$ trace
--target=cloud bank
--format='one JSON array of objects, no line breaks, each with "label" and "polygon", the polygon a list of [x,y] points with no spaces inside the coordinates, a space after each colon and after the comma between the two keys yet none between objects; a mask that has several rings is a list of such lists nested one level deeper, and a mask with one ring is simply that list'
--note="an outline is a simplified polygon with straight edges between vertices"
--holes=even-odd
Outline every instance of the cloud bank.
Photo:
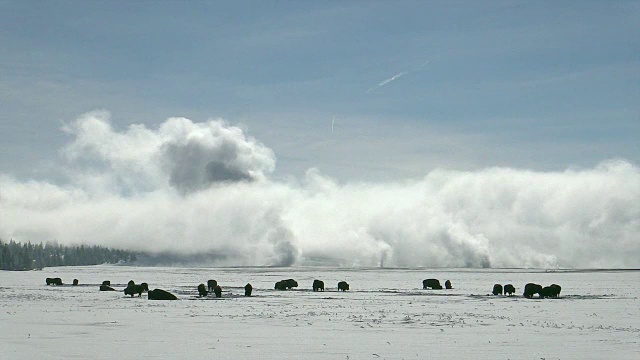
[{"label": "cloud bank", "polygon": [[45,181],[23,181],[0,174],[0,239],[37,242],[54,240],[64,244],[98,244],[136,250],[186,255],[211,254],[211,265],[300,265],[470,267],[619,268],[640,267],[640,168],[623,160],[605,161],[592,168],[549,172],[538,172],[509,168],[488,168],[476,172],[435,169],[421,179],[387,183],[338,183],[312,167],[304,178],[289,182],[275,181],[268,176],[275,170],[275,155],[268,147],[222,120],[195,123],[185,118],[169,118],[156,129],[134,124],[123,130],[114,129],[106,112],[87,113],[63,129],[73,137],[62,153],[69,180],[64,186]]}]

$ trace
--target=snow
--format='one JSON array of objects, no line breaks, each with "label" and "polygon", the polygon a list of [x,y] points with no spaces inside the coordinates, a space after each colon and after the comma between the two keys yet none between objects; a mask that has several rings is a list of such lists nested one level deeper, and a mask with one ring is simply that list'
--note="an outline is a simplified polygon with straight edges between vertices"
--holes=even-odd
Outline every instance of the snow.
[{"label": "snow", "polygon": [[[579,271],[438,269],[236,268],[201,268],[104,266],[47,268],[41,271],[17,272],[0,272],[0,359],[222,358],[227,359],[513,359],[640,359],[640,271]],[[97,290],[103,280],[110,280],[114,288],[122,290],[130,279],[149,283],[150,289],[161,288],[178,295],[179,301],[150,301],[145,297],[125,297],[122,292],[101,292]],[[527,281],[545,286],[555,283],[563,286],[559,299],[525,299],[520,295]],[[215,278],[224,290],[222,299],[198,298],[197,285]],[[450,279],[454,290],[422,290],[422,280],[427,278]],[[489,295],[494,283],[515,285],[518,293],[513,297]],[[300,287],[286,291],[273,290],[274,282],[289,278],[297,279]],[[61,277],[66,285],[59,287],[45,285],[45,277]],[[313,292],[311,288],[314,278],[325,281],[326,292]],[[350,284],[350,292],[337,292],[337,283],[343,279]],[[245,298],[243,288],[248,281],[252,284],[254,297]],[[70,286],[74,277],[80,280],[80,286]]]}]

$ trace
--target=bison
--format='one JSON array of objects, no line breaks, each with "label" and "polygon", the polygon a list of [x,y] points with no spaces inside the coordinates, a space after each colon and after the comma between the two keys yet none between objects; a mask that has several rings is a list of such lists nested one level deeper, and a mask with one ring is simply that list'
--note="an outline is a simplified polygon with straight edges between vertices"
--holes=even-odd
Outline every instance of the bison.
[{"label": "bison", "polygon": [[452,289],[452,285],[450,281],[451,280],[446,280],[445,283],[445,288],[448,289]]},{"label": "bison", "polygon": [[561,291],[561,286],[560,286],[556,284],[553,284],[549,286],[554,289],[552,295],[554,297],[559,297],[559,295]]},{"label": "bison", "polygon": [[247,283],[244,288],[245,290],[245,295],[246,297],[250,297],[252,293],[252,289],[253,289],[251,284],[249,283]]},{"label": "bison", "polygon": [[286,284],[286,287],[289,289],[296,287],[298,287],[298,282],[293,279],[286,279],[288,280],[284,280]]},{"label": "bison", "polygon": [[541,295],[542,287],[543,286],[533,283],[527,283],[524,289],[523,296],[527,298],[532,298],[534,294],[538,294]]},{"label": "bison", "polygon": [[511,296],[512,295],[515,293],[515,287],[511,284],[506,284],[504,287],[504,294],[507,295]]},{"label": "bison", "polygon": [[78,279],[74,279],[72,284],[74,285],[72,286],[78,286],[79,282],[79,281]]},{"label": "bison", "polygon": [[287,280],[282,280],[275,283],[275,287],[274,288],[278,290],[283,290],[290,289],[294,287],[298,287],[298,282],[293,279],[285,279]]},{"label": "bison", "polygon": [[541,298],[545,298],[550,297],[556,298],[558,297],[561,290],[560,286],[556,284],[552,284],[552,285],[542,288],[542,289],[539,294]]},{"label": "bison", "polygon": [[197,289],[200,297],[206,297],[208,293],[207,289],[203,283],[202,283],[198,285]]},{"label": "bison", "polygon": [[100,291],[116,291],[115,289],[107,285],[100,285]]},{"label": "bison", "polygon": [[49,285],[55,285],[59,286],[63,285],[61,278],[46,278],[46,284]]},{"label": "bison", "polygon": [[155,289],[151,291],[148,291],[148,299],[151,300],[177,300],[176,296],[168,292],[161,289]]},{"label": "bison", "polygon": [[492,294],[495,295],[502,295],[503,291],[503,288],[501,284],[494,284]]},{"label": "bison", "polygon": [[125,295],[129,295],[132,297],[136,294],[138,294],[140,298],[142,293],[142,292],[146,291],[148,292],[149,291],[148,284],[146,283],[141,283],[140,285],[136,285],[132,280],[128,284],[127,288],[124,289],[124,293]]},{"label": "bison", "polygon": [[349,284],[345,281],[340,281],[338,284],[338,290],[341,291],[345,291],[349,290]]},{"label": "bison", "polygon": [[104,280],[102,283],[102,285],[106,286],[110,286],[111,284],[109,280]]},{"label": "bison", "polygon": [[212,279],[210,280],[208,280],[207,284],[208,290],[209,292],[213,292],[214,289],[217,285],[217,281]]},{"label": "bison", "polygon": [[424,280],[423,281],[423,289],[427,289],[429,288],[434,289],[438,289],[438,290],[442,289],[442,287],[438,279],[426,279]]},{"label": "bison", "polygon": [[324,282],[316,279],[316,280],[313,281],[313,291],[323,291],[325,290],[324,286]]},{"label": "bison", "polygon": [[220,286],[218,285],[217,284],[214,288],[215,297],[218,298],[220,298],[222,294],[222,290]]}]

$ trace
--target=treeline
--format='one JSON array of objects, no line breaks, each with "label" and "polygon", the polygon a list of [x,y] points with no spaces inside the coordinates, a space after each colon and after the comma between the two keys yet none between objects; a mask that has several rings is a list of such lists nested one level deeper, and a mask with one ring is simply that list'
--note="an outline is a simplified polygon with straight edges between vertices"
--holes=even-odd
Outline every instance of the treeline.
[{"label": "treeline", "polygon": [[72,266],[95,265],[108,263],[113,264],[122,262],[126,263],[136,261],[137,257],[137,253],[131,251],[112,249],[100,246],[65,246],[48,242],[44,244],[19,243],[12,240],[8,242],[4,242],[0,239],[0,270],[27,270],[40,269],[51,266]]}]

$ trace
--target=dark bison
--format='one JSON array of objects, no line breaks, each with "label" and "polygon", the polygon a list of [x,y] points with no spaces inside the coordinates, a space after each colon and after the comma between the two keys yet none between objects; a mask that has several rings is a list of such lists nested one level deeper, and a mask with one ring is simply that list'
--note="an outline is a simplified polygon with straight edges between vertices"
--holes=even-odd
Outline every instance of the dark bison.
[{"label": "dark bison", "polygon": [[348,283],[344,281],[340,281],[338,284],[338,290],[341,291],[345,291],[349,290],[349,285]]},{"label": "dark bison", "polygon": [[298,287],[298,282],[293,279],[286,279],[288,280],[284,280],[286,284],[286,287],[289,289],[296,287]]},{"label": "dark bison", "polygon": [[149,291],[148,284],[146,283],[142,283],[138,285],[137,285],[132,281],[131,280],[128,284],[127,288],[124,289],[124,293],[125,295],[129,295],[132,297],[136,294],[138,294],[140,298],[142,293],[142,292],[146,291],[148,292]]},{"label": "dark bison", "polygon": [[538,294],[541,295],[542,287],[543,286],[533,283],[527,283],[524,289],[523,296],[527,298],[532,298],[534,294]]},{"label": "dark bison", "polygon": [[100,291],[116,291],[115,289],[107,285],[100,285]]},{"label": "dark bison", "polygon": [[106,280],[102,282],[102,285],[106,286],[110,286],[111,284],[109,280]]},{"label": "dark bison", "polygon": [[199,284],[197,288],[200,297],[206,297],[208,293],[207,289],[203,283]]},{"label": "dark bison", "polygon": [[515,287],[511,284],[506,284],[504,287],[504,294],[507,295],[513,295],[515,292]]},{"label": "dark bison", "polygon": [[61,278],[46,278],[46,284],[49,285],[55,285],[59,286],[63,285]]},{"label": "dark bison", "polygon": [[155,289],[151,291],[148,291],[148,299],[151,300],[177,300],[176,296],[168,292],[161,289]]},{"label": "dark bison", "polygon": [[294,287],[298,287],[298,282],[293,279],[285,279],[287,280],[282,280],[276,283],[274,288],[278,290],[283,290],[290,289]]},{"label": "dark bison", "polygon": [[217,284],[214,288],[215,297],[218,298],[220,298],[222,294],[222,290],[220,286],[218,285]]},{"label": "dark bison", "polygon": [[542,288],[542,289],[539,294],[541,298],[552,297],[552,298],[556,298],[560,295],[561,288],[560,286],[556,284],[552,284],[552,285]]},{"label": "dark bison", "polygon": [[324,291],[324,282],[316,279],[316,280],[313,281],[313,291]]},{"label": "dark bison", "polygon": [[244,288],[245,290],[245,296],[250,297],[252,293],[252,289],[253,289],[251,284],[249,283],[247,283]]},{"label": "dark bison", "polygon": [[438,279],[426,279],[424,280],[423,281],[423,289],[427,289],[429,288],[434,289],[438,289],[438,290],[442,289],[442,287]]},{"label": "dark bison", "polygon": [[503,293],[503,288],[501,284],[494,284],[492,294],[495,295],[502,295]]},{"label": "dark bison", "polygon": [[79,281],[78,279],[74,279],[73,282],[73,286],[78,286],[79,282]]},{"label": "dark bison", "polygon": [[208,290],[209,292],[213,292],[214,289],[217,285],[217,281],[212,279],[210,280],[208,280],[207,284]]},{"label": "dark bison", "polygon": [[275,283],[274,289],[279,290],[285,290],[287,289],[285,281],[279,281]]},{"label": "dark bison", "polygon": [[445,288],[448,289],[452,289],[452,285],[450,281],[448,280],[446,280],[445,283]]}]

